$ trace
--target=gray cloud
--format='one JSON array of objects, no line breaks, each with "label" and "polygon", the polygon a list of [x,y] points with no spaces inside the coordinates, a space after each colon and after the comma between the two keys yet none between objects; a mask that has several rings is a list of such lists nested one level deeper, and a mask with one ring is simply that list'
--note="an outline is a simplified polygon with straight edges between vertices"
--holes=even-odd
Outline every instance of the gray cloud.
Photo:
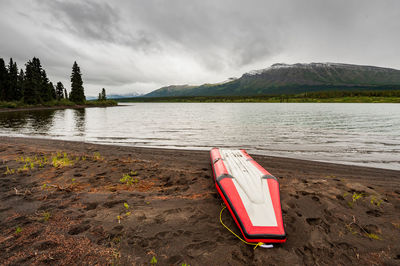
[{"label": "gray cloud", "polygon": [[113,41],[115,35],[114,32],[119,19],[117,11],[108,4],[106,3],[92,2],[84,1],[76,2],[53,0],[47,0],[45,1],[36,1],[37,3],[46,6],[47,10],[54,18],[56,20],[62,23],[64,27],[76,34],[85,37],[108,41]]},{"label": "gray cloud", "polygon": [[39,56],[52,81],[62,80],[68,87],[72,61],[77,60],[82,69],[87,94],[96,96],[101,87],[105,87],[111,92],[122,93],[134,90],[145,92],[163,85],[186,83],[197,84],[207,82],[217,82],[253,69],[264,68],[275,62],[294,63],[298,62],[327,61],[375,65],[400,68],[400,56],[398,50],[400,39],[400,2],[395,0],[378,1],[372,0],[339,0],[331,1],[309,0],[300,1],[294,0],[269,1],[263,0],[242,1],[238,0],[173,0],[77,1],[45,0],[27,1],[12,1],[0,0],[0,33],[2,37],[0,44],[0,58],[13,57],[21,65],[34,56]]}]

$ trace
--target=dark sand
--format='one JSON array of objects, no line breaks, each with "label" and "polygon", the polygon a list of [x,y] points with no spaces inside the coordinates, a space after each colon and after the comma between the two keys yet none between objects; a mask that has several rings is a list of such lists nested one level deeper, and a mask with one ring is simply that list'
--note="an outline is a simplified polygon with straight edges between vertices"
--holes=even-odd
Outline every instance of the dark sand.
[{"label": "dark sand", "polygon": [[[40,264],[96,264],[149,265],[153,255],[158,259],[158,265],[250,265],[278,264],[282,265],[305,264],[357,265],[400,264],[400,171],[340,165],[274,157],[252,156],[264,167],[279,179],[284,222],[287,235],[287,242],[272,249],[254,248],[242,243],[219,223],[219,214],[222,202],[214,185],[208,152],[200,151],[170,150],[111,146],[51,140],[0,137],[0,265]],[[74,165],[54,167],[51,163],[39,165],[38,160],[46,156],[50,161],[57,151],[65,154]],[[122,174],[137,170],[137,181],[131,185],[121,184]],[[236,232],[238,231],[229,213],[224,212],[223,221]],[[25,162],[21,162],[20,156],[31,157],[35,162],[32,170],[30,164],[24,169]],[[7,166],[17,172],[6,174]]]}]

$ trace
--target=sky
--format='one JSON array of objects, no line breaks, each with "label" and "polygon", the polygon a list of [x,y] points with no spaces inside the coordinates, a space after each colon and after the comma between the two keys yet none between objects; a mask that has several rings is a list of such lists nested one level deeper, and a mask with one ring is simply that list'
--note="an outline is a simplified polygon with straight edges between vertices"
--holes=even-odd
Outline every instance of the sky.
[{"label": "sky", "polygon": [[0,57],[7,62],[11,56],[20,68],[34,56],[39,58],[53,84],[60,81],[69,89],[71,69],[74,61],[81,67],[86,96],[96,96],[104,86],[109,94],[146,93],[166,85],[215,83],[224,81],[231,77],[239,77],[244,73],[252,70],[265,68],[275,63],[290,63],[330,62],[380,66],[400,69],[400,0],[278,0],[139,0],[97,1],[23,0],[0,0]]}]

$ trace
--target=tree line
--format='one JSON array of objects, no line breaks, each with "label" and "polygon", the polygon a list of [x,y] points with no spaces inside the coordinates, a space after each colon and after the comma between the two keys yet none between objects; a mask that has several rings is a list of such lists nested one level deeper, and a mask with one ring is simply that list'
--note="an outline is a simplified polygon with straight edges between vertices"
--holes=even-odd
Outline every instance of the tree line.
[{"label": "tree line", "polygon": [[22,102],[26,104],[41,104],[52,101],[66,99],[77,104],[82,104],[86,101],[83,84],[81,71],[77,63],[74,62],[70,78],[71,82],[71,90],[69,94],[60,80],[55,86],[53,84],[48,78],[45,70],[42,66],[39,58],[34,57],[25,64],[25,71],[21,68],[19,71],[17,65],[11,57],[7,66],[4,60],[0,57],[0,101],[13,102]]}]

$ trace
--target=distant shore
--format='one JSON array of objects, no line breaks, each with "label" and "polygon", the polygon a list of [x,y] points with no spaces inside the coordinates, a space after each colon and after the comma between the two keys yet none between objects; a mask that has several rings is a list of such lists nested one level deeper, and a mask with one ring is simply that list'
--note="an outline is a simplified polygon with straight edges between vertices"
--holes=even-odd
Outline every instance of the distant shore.
[{"label": "distant shore", "polygon": [[223,102],[232,103],[247,103],[245,102],[252,103],[250,102],[257,103],[400,103],[400,97],[368,97],[364,96],[356,97],[346,97],[324,98],[291,97],[269,96],[183,96],[179,97],[172,96],[168,97],[141,97],[114,99],[119,102],[191,102],[195,103],[198,102],[210,102],[225,103]]},{"label": "distant shore", "polygon": [[82,108],[101,107],[105,107],[118,106],[118,103],[115,101],[99,102],[101,103],[92,102],[88,101],[90,102],[86,104],[64,105],[53,105],[49,106],[45,105],[38,105],[18,106],[18,105],[11,107],[0,107],[0,113],[7,112],[27,111],[44,110],[68,109],[78,109]]},{"label": "distant shore", "polygon": [[[342,165],[268,156],[252,156],[256,160],[279,180],[284,223],[288,238],[286,243],[269,250],[247,246],[236,238],[218,222],[222,203],[214,184],[208,151],[175,150],[90,144],[80,142],[40,139],[0,137],[0,260],[4,264],[39,264],[44,263],[65,264],[93,264],[138,265],[149,264],[154,256],[160,265],[179,265],[186,263],[191,265],[288,264],[398,264],[400,257],[400,216],[400,171]],[[222,217],[225,224],[239,234],[237,227],[228,212],[224,212]]]}]

